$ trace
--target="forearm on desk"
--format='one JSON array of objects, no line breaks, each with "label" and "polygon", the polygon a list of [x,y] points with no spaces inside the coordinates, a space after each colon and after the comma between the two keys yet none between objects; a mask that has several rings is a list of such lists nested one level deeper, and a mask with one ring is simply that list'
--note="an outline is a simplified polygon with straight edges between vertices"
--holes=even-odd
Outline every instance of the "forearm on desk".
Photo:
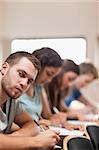
[{"label": "forearm on desk", "polygon": [[3,149],[7,150],[11,149],[12,150],[21,150],[30,149],[34,149],[35,150],[35,148],[40,147],[38,141],[36,141],[36,139],[32,137],[13,137],[9,135],[9,136],[1,134],[0,135],[0,149],[2,149],[3,150]]},{"label": "forearm on desk", "polygon": [[16,131],[11,134],[13,136],[34,136],[38,134],[39,133],[39,129],[36,124],[32,121],[31,121],[27,123],[20,128]]}]

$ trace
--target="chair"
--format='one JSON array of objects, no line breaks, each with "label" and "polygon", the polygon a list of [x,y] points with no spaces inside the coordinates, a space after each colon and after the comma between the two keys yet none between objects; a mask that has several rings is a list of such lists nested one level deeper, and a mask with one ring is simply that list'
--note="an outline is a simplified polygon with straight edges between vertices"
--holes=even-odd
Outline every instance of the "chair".
[{"label": "chair", "polygon": [[92,143],[95,150],[99,150],[99,126],[95,125],[89,125],[91,126],[86,126],[86,129],[85,134],[86,134],[88,138],[89,136]]},{"label": "chair", "polygon": [[63,143],[63,150],[93,150],[93,148],[90,140],[86,137],[82,136],[78,137],[79,136],[75,136],[71,137],[73,136],[67,136],[69,137],[65,137]]}]

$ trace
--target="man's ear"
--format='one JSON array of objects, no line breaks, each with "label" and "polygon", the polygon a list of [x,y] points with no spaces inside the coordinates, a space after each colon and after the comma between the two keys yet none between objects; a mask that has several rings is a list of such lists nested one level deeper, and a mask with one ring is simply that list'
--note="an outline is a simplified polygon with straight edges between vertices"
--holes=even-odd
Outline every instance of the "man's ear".
[{"label": "man's ear", "polygon": [[9,68],[9,64],[7,62],[4,62],[3,66],[2,64],[1,74],[3,75],[7,73],[5,72],[7,72]]}]

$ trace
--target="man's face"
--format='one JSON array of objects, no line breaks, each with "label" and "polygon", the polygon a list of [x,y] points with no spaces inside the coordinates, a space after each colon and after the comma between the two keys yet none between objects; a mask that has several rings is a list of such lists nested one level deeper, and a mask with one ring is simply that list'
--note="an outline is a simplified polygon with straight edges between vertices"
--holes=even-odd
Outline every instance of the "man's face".
[{"label": "man's face", "polygon": [[91,82],[94,80],[92,79],[94,79],[92,74],[83,74],[79,76],[76,82],[76,84],[77,88],[81,88],[85,86]]},{"label": "man's face", "polygon": [[30,61],[25,57],[24,57],[20,59],[16,64],[11,67],[7,64],[6,66],[5,63],[2,67],[4,74],[2,78],[1,83],[3,90],[7,96],[8,96],[15,99],[17,98],[24,92],[28,89],[31,84],[32,83],[33,83],[36,77],[38,72],[36,68],[34,66],[31,61]]}]

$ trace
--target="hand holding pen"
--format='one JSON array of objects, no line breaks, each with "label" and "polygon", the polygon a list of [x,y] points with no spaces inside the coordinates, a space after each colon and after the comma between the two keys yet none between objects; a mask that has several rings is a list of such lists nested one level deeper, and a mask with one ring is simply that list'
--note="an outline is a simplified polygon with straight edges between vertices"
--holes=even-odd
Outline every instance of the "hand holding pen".
[{"label": "hand holding pen", "polygon": [[41,115],[39,115],[36,111],[36,114],[39,120],[43,119]]},{"label": "hand holding pen", "polygon": [[35,119],[34,121],[36,124],[41,130],[41,131],[45,132],[45,129],[43,128],[42,127]]},{"label": "hand holding pen", "polygon": [[[40,124],[35,120],[34,121],[39,128],[40,126],[40,128],[43,132],[43,134],[41,134],[43,139],[44,138],[45,138],[45,142],[49,145],[49,144],[52,144],[52,148],[54,145],[54,150],[56,148],[60,148],[61,150],[61,147],[57,145],[54,144],[58,144],[56,143],[60,140],[59,133],[60,132],[49,130],[45,131],[44,128],[42,128]],[[38,134],[38,136],[39,136],[39,135]],[[44,137],[43,138],[43,136],[44,136]],[[52,143],[50,143],[50,142],[51,142]]]},{"label": "hand holding pen", "polygon": [[38,123],[46,130],[49,129],[50,124],[51,126],[51,121],[46,119],[43,119],[42,116],[40,116],[36,111],[36,115],[37,115],[39,119]]}]

